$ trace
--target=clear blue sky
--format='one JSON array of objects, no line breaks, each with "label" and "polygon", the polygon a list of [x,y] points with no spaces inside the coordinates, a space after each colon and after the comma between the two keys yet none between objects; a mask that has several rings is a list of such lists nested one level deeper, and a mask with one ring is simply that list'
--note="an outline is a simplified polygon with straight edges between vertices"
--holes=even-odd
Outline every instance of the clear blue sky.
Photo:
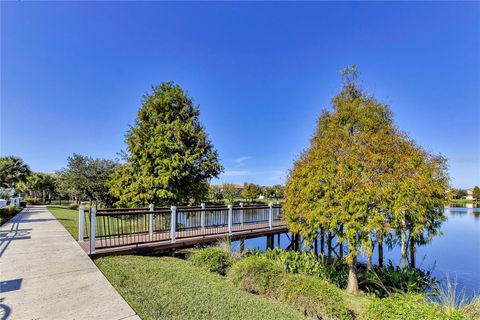
[{"label": "clear blue sky", "polygon": [[428,150],[448,156],[453,186],[469,187],[480,182],[480,3],[199,3],[105,2],[45,3],[1,2],[1,154],[21,156],[35,171],[52,172],[64,166],[67,157],[74,152],[101,158],[115,158],[124,145],[124,134],[135,118],[142,95],[153,85],[171,79],[187,90],[201,109],[201,118],[226,170],[218,181],[239,183],[250,181],[262,184],[281,183],[293,161],[308,144],[315,127],[316,118],[340,87],[339,69],[350,64],[358,64],[365,89],[391,105],[397,125]]}]

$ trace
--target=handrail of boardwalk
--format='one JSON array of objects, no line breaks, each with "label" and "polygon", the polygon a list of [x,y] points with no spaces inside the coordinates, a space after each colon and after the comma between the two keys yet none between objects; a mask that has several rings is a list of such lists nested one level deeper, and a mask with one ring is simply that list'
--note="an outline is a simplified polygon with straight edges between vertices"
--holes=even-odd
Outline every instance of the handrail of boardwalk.
[{"label": "handrail of boardwalk", "polygon": [[155,208],[151,205],[149,209],[143,208],[97,209],[92,208],[86,213],[83,207],[79,207],[79,234],[78,238],[80,242],[89,241],[89,254],[94,254],[96,249],[110,248],[164,241],[174,243],[179,239],[189,239],[193,238],[220,235],[232,235],[233,233],[265,229],[271,229],[275,227],[284,225],[281,206],[270,203],[269,205],[237,206],[219,206],[207,207],[203,204],[199,207],[192,207],[178,206]]}]

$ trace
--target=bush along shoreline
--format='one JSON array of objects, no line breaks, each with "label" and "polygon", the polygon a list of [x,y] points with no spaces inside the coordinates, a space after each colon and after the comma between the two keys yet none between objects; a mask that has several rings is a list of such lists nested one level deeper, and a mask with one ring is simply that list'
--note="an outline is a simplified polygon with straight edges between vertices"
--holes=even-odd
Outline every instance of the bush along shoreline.
[{"label": "bush along shoreline", "polygon": [[287,304],[301,312],[308,318],[319,319],[367,319],[371,320],[390,319],[398,320],[423,319],[428,320],[441,319],[474,319],[480,311],[478,299],[462,306],[448,306],[437,297],[442,294],[438,281],[429,272],[416,268],[408,268],[404,269],[394,266],[391,262],[382,268],[372,267],[370,271],[365,267],[360,267],[360,287],[363,293],[360,297],[348,295],[345,291],[349,269],[334,259],[329,261],[323,257],[318,258],[305,252],[287,251],[276,249],[269,249],[265,252],[250,250],[240,253],[233,253],[219,247],[208,247],[193,250],[189,257],[193,264],[206,270],[220,274],[235,286],[250,293],[270,298]]},{"label": "bush along shoreline", "polygon": [[[395,293],[420,293],[431,292],[435,293],[439,288],[439,281],[428,272],[418,268],[403,268],[393,265],[390,260],[385,267],[372,266],[370,269],[365,265],[359,264],[357,269],[360,289],[365,293],[374,295],[378,297],[387,297],[391,296]],[[324,255],[315,256],[311,255],[304,251],[288,251],[277,249],[269,249],[265,252],[253,250],[247,250],[244,254],[247,256],[256,256],[278,261],[282,263],[286,271],[290,273],[300,273],[315,276],[334,284],[338,287],[344,289],[347,287],[348,275],[348,267],[339,260],[335,259],[327,259]]]}]

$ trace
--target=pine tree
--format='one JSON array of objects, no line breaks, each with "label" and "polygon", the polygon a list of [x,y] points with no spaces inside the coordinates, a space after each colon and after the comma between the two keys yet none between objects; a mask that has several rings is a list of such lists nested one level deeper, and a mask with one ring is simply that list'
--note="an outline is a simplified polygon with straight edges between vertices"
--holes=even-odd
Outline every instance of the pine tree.
[{"label": "pine tree", "polygon": [[217,176],[223,170],[219,162],[218,155],[199,120],[199,109],[193,103],[190,97],[177,85],[172,82],[167,82],[154,87],[151,93],[144,96],[143,104],[138,113],[135,125],[131,127],[126,136],[127,152],[127,161],[112,177],[110,184],[110,190],[119,200],[118,205],[137,206],[144,206],[150,203],[157,205],[198,203],[208,194],[208,183],[211,178]]}]

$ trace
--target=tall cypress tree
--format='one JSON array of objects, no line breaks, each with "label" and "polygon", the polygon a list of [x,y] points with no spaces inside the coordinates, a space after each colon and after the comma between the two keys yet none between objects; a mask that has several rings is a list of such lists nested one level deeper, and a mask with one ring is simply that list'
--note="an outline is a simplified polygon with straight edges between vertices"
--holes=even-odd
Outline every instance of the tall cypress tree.
[{"label": "tall cypress tree", "polygon": [[144,206],[150,203],[158,205],[197,203],[204,198],[208,191],[208,183],[211,178],[217,176],[223,169],[219,162],[218,155],[199,120],[199,109],[193,103],[191,98],[177,85],[172,82],[166,82],[152,88],[151,93],[145,95],[135,123],[126,134],[127,152],[125,164],[114,173],[110,182],[110,189],[113,195],[119,198],[118,205],[137,206]]},{"label": "tall cypress tree", "polygon": [[295,163],[287,182],[284,210],[289,229],[302,235],[308,246],[321,230],[327,230],[336,234],[339,240],[347,243],[349,249],[345,259],[349,269],[347,292],[358,293],[358,283],[356,271],[358,254],[363,250],[370,259],[373,248],[373,234],[381,239],[392,228],[400,230],[404,236],[408,227],[412,236],[420,237],[425,230],[430,234],[435,234],[444,218],[438,208],[443,202],[448,181],[443,158],[430,155],[410,140],[394,126],[391,112],[387,105],[380,103],[373,97],[367,95],[356,85],[357,74],[355,68],[348,68],[343,71],[344,85],[340,93],[332,100],[333,112],[324,111],[319,119],[317,129],[309,147]]}]

